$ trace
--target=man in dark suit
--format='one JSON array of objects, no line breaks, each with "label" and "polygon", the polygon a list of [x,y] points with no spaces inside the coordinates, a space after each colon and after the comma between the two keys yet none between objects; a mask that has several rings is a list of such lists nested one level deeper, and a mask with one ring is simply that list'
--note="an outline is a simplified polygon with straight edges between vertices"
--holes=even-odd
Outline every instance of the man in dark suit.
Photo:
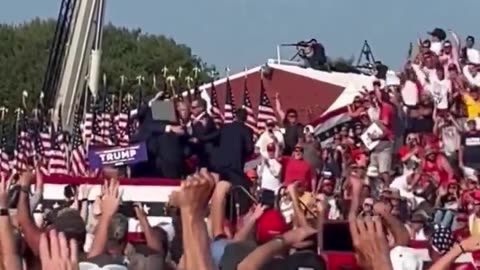
[{"label": "man in dark suit", "polygon": [[244,168],[245,164],[254,152],[253,134],[252,130],[245,124],[247,117],[247,112],[243,109],[238,109],[236,113],[236,120],[233,122],[222,127],[220,131],[220,140],[217,155],[217,164],[219,169],[227,169],[243,175]]},{"label": "man in dark suit", "polygon": [[189,140],[192,151],[192,153],[196,155],[199,161],[199,167],[204,167],[209,169],[213,169],[212,162],[212,157],[218,143],[219,131],[216,127],[213,119],[206,111],[206,101],[200,97],[191,102],[192,122],[192,133]]},{"label": "man in dark suit", "polygon": [[[232,123],[224,125],[220,131],[220,139],[219,146],[216,152],[215,161],[217,171],[220,175],[221,179],[231,182],[233,187],[242,186],[248,191],[251,183],[246,177],[244,173],[244,168],[245,164],[254,152],[253,133],[251,129],[246,126],[245,122],[247,118],[247,113],[245,109],[238,109],[236,113],[236,120]],[[230,195],[234,197],[235,203],[239,205],[239,211],[241,215],[245,214],[248,210],[252,203],[246,194],[237,190]],[[227,200],[227,218],[234,218],[236,214],[230,200]]]},{"label": "man in dark suit", "polygon": [[179,179],[183,173],[184,149],[186,141],[185,132],[181,126],[164,121],[154,120],[153,117],[151,107],[146,104],[139,108],[136,117],[140,123],[138,131],[131,139],[131,143],[145,142],[147,147],[148,161],[143,163],[137,164],[132,169],[132,177],[161,177]]}]

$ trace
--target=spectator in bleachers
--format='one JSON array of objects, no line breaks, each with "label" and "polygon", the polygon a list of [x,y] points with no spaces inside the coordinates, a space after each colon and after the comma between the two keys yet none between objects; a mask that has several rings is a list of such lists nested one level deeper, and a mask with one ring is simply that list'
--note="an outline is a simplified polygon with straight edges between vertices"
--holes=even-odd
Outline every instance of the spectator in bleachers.
[{"label": "spectator in bleachers", "polygon": [[307,125],[304,129],[304,144],[303,142],[304,150],[304,156],[305,160],[309,163],[313,170],[316,175],[320,175],[319,174],[322,168],[322,163],[320,158],[321,154],[321,148],[319,143],[315,140],[313,127],[311,125]]},{"label": "spectator in bleachers", "polygon": [[261,156],[265,157],[265,158],[269,156],[267,149],[268,146],[273,143],[275,146],[276,151],[275,156],[278,157],[283,154],[284,144],[284,136],[280,130],[276,127],[276,123],[272,119],[268,119],[266,124],[267,128],[261,134],[258,138],[255,144],[256,149],[260,154]]},{"label": "spectator in bleachers", "polygon": [[275,192],[277,194],[282,185],[282,164],[278,160],[276,155],[278,151],[278,147],[275,143],[271,143],[266,146],[267,156],[265,157],[262,156],[262,161],[258,167],[258,175],[260,175],[261,183],[260,185],[262,189],[270,190]]},{"label": "spectator in bleachers", "polygon": [[303,125],[298,122],[298,113],[296,109],[290,108],[285,111],[283,111],[280,100],[279,94],[277,92],[276,97],[276,110],[278,115],[282,122],[284,130],[284,139],[285,147],[283,153],[284,155],[289,156],[291,155],[293,151],[297,144],[303,140]]},{"label": "spectator in bleachers", "polygon": [[299,182],[308,190],[313,190],[316,186],[316,176],[310,165],[304,158],[304,148],[302,144],[297,144],[294,149],[291,157],[284,157],[282,161],[283,173],[283,181],[284,185],[289,185],[295,182]]}]

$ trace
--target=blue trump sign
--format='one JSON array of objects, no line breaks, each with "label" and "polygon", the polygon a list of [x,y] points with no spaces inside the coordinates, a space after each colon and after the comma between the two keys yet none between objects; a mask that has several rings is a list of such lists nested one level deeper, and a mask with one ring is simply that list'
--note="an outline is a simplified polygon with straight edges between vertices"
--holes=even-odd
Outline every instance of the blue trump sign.
[{"label": "blue trump sign", "polygon": [[117,147],[97,149],[90,149],[88,155],[88,159],[90,168],[95,169],[101,168],[104,166],[119,166],[138,163],[144,161],[148,159],[145,142],[139,143],[124,147]]}]

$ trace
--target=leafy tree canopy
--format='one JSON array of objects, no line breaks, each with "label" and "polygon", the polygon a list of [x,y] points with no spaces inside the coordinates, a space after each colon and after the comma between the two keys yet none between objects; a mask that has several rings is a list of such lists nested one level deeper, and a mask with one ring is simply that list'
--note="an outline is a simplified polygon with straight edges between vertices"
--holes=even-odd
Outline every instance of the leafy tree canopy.
[{"label": "leafy tree canopy", "polygon": [[[184,69],[182,77],[192,74],[192,69],[199,66],[202,70],[198,78],[203,81],[207,80],[207,72],[215,68],[207,65],[200,57],[193,54],[188,46],[176,43],[173,39],[160,35],[142,33],[140,29],[129,29],[108,24],[104,28],[102,59],[102,70],[107,76],[110,85],[118,87],[120,83],[120,76],[124,75],[128,78],[126,87],[130,87],[136,83],[135,79],[139,74],[145,77],[144,88],[151,92],[154,73],[160,86],[162,82],[162,70],[165,65],[169,68],[169,75],[178,76],[176,72],[179,66]],[[29,93],[28,104],[33,104],[37,100],[42,87],[48,60],[50,47],[53,39],[56,23],[53,19],[45,20],[37,18],[31,21],[16,25],[6,24],[0,24],[0,105],[8,106],[12,110],[21,104],[21,92],[26,89]],[[186,84],[183,79],[181,84]]]}]

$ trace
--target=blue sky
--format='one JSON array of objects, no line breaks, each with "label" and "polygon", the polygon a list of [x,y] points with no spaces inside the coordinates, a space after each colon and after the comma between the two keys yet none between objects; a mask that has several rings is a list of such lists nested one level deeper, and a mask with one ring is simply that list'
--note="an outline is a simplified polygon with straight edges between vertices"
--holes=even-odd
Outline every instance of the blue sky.
[{"label": "blue sky", "polygon": [[[190,46],[194,52],[209,63],[214,64],[221,70],[228,65],[234,71],[264,63],[269,58],[276,57],[275,46],[280,43],[293,43],[297,41],[314,37],[325,45],[328,55],[335,57],[341,56],[348,58],[353,55],[357,57],[364,40],[369,40],[375,56],[395,69],[402,65],[407,54],[408,44],[421,36],[425,37],[427,31],[437,26],[454,29],[464,38],[467,34],[477,35],[479,27],[477,19],[480,8],[480,1],[471,0],[455,1],[438,0],[434,1],[405,0],[399,1],[385,0],[204,0],[108,0],[107,5],[106,20],[118,25],[135,28],[140,27],[146,32],[164,34]],[[0,21],[15,23],[24,21],[36,17],[57,17],[60,0],[2,0],[2,7],[0,11]],[[285,58],[290,58],[292,52],[285,51]]]}]

